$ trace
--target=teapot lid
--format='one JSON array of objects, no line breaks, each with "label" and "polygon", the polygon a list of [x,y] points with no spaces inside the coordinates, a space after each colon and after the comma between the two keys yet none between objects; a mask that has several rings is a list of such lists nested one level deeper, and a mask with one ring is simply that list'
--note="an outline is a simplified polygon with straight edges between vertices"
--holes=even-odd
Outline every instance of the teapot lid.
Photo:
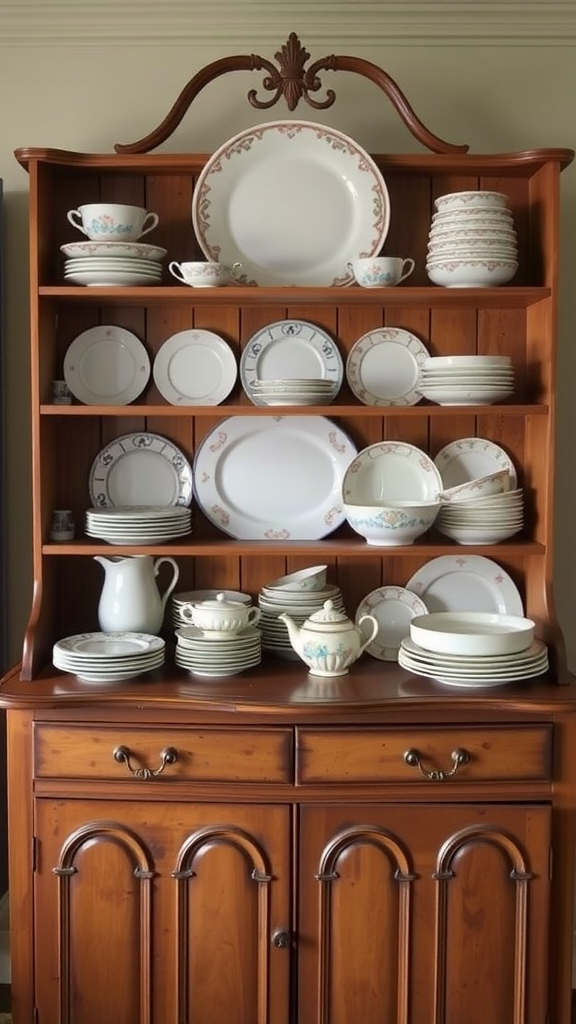
[{"label": "teapot lid", "polygon": [[335,607],[332,599],[328,599],[324,603],[322,607],[311,615],[305,625],[309,623],[322,626],[329,628],[333,626],[352,625],[351,621],[346,614]]}]

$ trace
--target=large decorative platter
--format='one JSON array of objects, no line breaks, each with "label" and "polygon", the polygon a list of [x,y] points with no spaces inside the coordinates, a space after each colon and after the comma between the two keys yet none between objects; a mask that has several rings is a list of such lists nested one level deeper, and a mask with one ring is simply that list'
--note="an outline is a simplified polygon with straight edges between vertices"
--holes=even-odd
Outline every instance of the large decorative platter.
[{"label": "large decorative platter", "polygon": [[225,340],[213,332],[206,330],[183,330],[169,337],[162,345],[153,363],[153,377],[160,393],[172,405],[218,405],[230,394],[237,379],[237,365],[234,352]]},{"label": "large decorative platter", "polygon": [[430,560],[417,571],[406,584],[407,588],[415,593],[425,602],[428,612],[467,611],[492,612],[524,616],[524,609],[522,599],[514,581],[499,564],[485,556],[443,556]]},{"label": "large decorative platter", "polygon": [[517,473],[513,462],[506,452],[498,445],[486,439],[474,437],[468,437],[451,442],[441,449],[434,458],[434,462],[441,474],[444,490],[502,470],[507,470],[510,475],[510,490],[515,489],[517,484]]},{"label": "large decorative platter", "polygon": [[423,398],[418,388],[420,370],[430,354],[418,337],[402,328],[385,327],[369,331],[357,340],[349,353],[346,363],[346,377],[354,394],[364,405],[385,406],[406,406],[416,404]]},{"label": "large decorative platter", "polygon": [[273,381],[303,379],[321,379],[333,382],[333,396],[337,393],[342,383],[344,370],[342,358],[334,340],[326,331],[307,321],[290,319],[275,322],[259,330],[251,337],[243,351],[240,362],[240,378],[244,389],[255,405],[268,404],[256,395],[251,386],[257,381]]},{"label": "large decorative platter", "polygon": [[148,432],[138,432],[123,435],[112,441],[99,452],[92,464],[89,476],[89,490],[93,508],[100,508],[108,506],[159,506],[178,505],[189,506],[192,499],[192,468],[183,452],[164,436]]},{"label": "large decorative platter", "polygon": [[343,481],[343,498],[345,503],[364,505],[383,503],[387,500],[404,501],[436,500],[442,488],[442,479],[434,463],[424,451],[406,442],[394,441],[382,441],[369,446],[361,451],[348,468]]},{"label": "large decorative platter", "polygon": [[197,180],[192,202],[192,220],[198,243],[207,258],[227,263],[242,262],[242,270],[237,280],[245,284],[324,286],[349,284],[354,279],[347,265],[353,259],[378,253],[386,237],[390,218],[390,200],[385,182],[372,157],[351,138],[335,129],[306,120],[273,121],[246,129],[229,139],[211,156]]},{"label": "large decorative platter", "polygon": [[318,539],[334,531],[344,520],[341,492],[343,475],[357,451],[353,442],[335,423],[324,417],[260,417],[242,416],[225,419],[205,438],[195,455],[193,475],[196,499],[207,518],[225,533],[238,539],[283,540]]},{"label": "large decorative platter", "polygon": [[63,366],[64,377],[73,395],[82,403],[98,405],[125,405],[135,400],[144,389],[150,377],[150,361],[146,349],[138,337],[128,330],[112,325],[101,325],[82,332],[72,341],[65,354]]}]

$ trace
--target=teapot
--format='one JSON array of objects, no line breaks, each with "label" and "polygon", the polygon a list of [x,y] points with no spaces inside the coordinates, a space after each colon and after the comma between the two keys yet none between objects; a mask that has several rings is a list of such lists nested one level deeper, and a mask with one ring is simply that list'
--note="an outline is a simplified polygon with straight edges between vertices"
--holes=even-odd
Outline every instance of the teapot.
[{"label": "teapot", "polygon": [[[105,577],[98,607],[98,618],[101,630],[105,632],[125,631],[158,634],[162,626],[167,598],[174,588],[179,576],[178,566],[172,558],[163,556],[155,560],[147,555],[103,557],[98,555],[93,558],[104,568]],[[171,564],[173,570],[171,580],[162,595],[159,591],[156,582],[156,577],[163,563]]]},{"label": "teapot", "polygon": [[[347,674],[349,666],[356,661],[375,637],[379,628],[379,623],[374,616],[367,614],[361,616],[356,626],[342,611],[336,609],[332,600],[328,599],[319,610],[315,612],[299,627],[287,613],[277,616],[287,627],[291,645],[300,658],[308,665],[311,674],[326,677],[338,676]],[[368,635],[360,628],[364,622],[371,623],[371,628]]]}]

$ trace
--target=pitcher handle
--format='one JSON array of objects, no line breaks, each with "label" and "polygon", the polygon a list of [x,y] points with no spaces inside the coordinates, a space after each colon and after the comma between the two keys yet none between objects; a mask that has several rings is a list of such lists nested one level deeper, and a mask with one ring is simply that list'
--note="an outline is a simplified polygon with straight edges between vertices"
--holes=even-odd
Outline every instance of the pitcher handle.
[{"label": "pitcher handle", "polygon": [[162,556],[155,560],[154,565],[154,575],[157,576],[162,563],[169,563],[173,568],[173,573],[172,578],[167,587],[164,593],[161,597],[161,606],[164,611],[166,602],[175,587],[179,577],[179,567],[173,558],[166,556]]}]

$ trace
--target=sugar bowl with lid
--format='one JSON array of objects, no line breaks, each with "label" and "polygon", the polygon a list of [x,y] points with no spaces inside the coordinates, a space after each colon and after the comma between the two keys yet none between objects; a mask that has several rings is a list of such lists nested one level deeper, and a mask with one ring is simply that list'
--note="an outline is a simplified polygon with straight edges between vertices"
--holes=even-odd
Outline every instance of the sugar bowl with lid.
[{"label": "sugar bowl with lid", "polygon": [[220,592],[212,599],[184,605],[180,609],[180,614],[183,619],[192,624],[213,638],[224,638],[231,637],[250,626],[257,626],[261,613],[259,607],[247,605],[239,601],[227,600],[224,592]]}]

